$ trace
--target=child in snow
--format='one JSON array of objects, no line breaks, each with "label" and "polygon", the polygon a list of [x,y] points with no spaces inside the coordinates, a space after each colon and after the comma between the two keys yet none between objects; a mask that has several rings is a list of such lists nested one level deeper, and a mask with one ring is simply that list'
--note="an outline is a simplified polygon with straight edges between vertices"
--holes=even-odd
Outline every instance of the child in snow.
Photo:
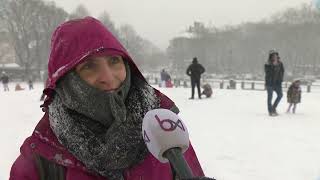
[{"label": "child in snow", "polygon": [[24,87],[23,89],[19,83],[17,83],[15,87],[15,91],[19,91],[24,90]]},{"label": "child in snow", "polygon": [[296,105],[301,102],[301,91],[300,82],[301,81],[297,80],[293,82],[290,86],[287,93],[287,100],[289,104],[289,106],[287,112],[288,114],[290,111],[292,106],[293,106],[292,113],[295,113],[296,111]]},{"label": "child in snow", "polygon": [[210,85],[211,84],[206,83],[208,84],[205,84],[202,86],[203,90],[202,94],[206,96],[207,98],[211,97],[212,93],[212,89]]}]

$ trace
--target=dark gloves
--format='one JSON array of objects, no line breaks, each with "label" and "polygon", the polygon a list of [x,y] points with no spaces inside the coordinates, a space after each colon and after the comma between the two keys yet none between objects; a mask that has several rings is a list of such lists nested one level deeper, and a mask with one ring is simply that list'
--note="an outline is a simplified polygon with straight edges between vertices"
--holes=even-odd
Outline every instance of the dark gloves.
[{"label": "dark gloves", "polygon": [[184,180],[215,180],[217,179],[205,177],[193,177],[195,178],[181,179]]}]

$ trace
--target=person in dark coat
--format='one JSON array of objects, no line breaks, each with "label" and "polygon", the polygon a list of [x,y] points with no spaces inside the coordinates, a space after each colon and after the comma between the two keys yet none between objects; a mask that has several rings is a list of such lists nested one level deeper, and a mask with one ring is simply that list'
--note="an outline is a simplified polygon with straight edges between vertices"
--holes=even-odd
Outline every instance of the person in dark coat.
[{"label": "person in dark coat", "polygon": [[160,87],[167,87],[167,84],[172,84],[171,79],[171,77],[167,71],[164,70],[166,69],[163,69],[160,74],[161,79],[161,83]]},{"label": "person in dark coat", "polygon": [[187,69],[186,74],[191,77],[192,94],[190,99],[194,99],[194,90],[196,85],[198,90],[198,96],[200,100],[201,98],[201,94],[200,85],[201,73],[202,75],[205,71],[205,68],[200,64],[198,62],[197,57],[194,57],[192,63]]},{"label": "person in dark coat", "polygon": [[2,74],[1,79],[4,89],[4,91],[9,91],[8,82],[9,84],[9,77],[6,73],[6,72],[3,71]]},{"label": "person in dark coat", "polygon": [[161,69],[163,70],[160,72],[160,78],[161,80],[160,87],[165,87],[166,77],[166,73],[165,69]]},{"label": "person in dark coat", "polygon": [[171,77],[167,71],[164,70],[166,69],[163,69],[160,74],[161,78],[161,82],[160,87],[173,87],[172,80],[171,82]]},{"label": "person in dark coat", "polygon": [[[283,64],[280,60],[279,53],[273,50],[272,49],[269,53],[269,57],[267,62],[264,67],[265,75],[265,84],[267,92],[268,97],[267,101],[268,107],[268,111],[270,116],[277,116],[278,114],[276,109],[282,98],[283,94],[282,89],[282,85],[284,73],[284,68]],[[276,100],[272,103],[273,91],[275,91],[277,95],[277,96]]]},{"label": "person in dark coat", "polygon": [[29,91],[30,90],[34,89],[33,86],[33,82],[31,78],[28,80]]},{"label": "person in dark coat", "polygon": [[289,104],[289,106],[287,112],[288,114],[290,111],[292,106],[293,106],[292,111],[292,113],[295,113],[296,111],[296,105],[301,102],[301,93],[300,80],[295,80],[290,86],[288,89],[287,94],[287,100]]}]

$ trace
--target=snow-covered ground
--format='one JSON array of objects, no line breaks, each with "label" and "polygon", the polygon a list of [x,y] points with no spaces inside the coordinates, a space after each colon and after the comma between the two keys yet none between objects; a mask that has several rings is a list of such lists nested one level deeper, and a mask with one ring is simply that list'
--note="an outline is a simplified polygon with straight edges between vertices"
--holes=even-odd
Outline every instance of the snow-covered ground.
[{"label": "snow-covered ground", "polygon": [[[262,91],[234,90],[223,90],[215,89],[213,98],[200,100],[188,100],[190,89],[180,88],[173,88],[169,89],[160,89],[176,102],[181,111],[180,115],[188,127],[191,140],[204,170],[207,176],[215,177],[219,180],[316,180],[320,175],[320,107],[320,92],[304,93],[302,97],[302,104],[299,104],[295,115],[285,113],[287,106],[285,96],[279,107],[280,117],[268,117],[266,111],[266,92]],[[43,113],[39,107],[42,84],[35,84],[35,90],[26,90],[18,92],[12,91],[5,93],[0,85],[0,122],[1,126],[0,135],[1,150],[0,157],[0,180],[8,178],[11,165],[19,153],[19,148],[25,138],[30,135]],[[26,83],[21,85],[26,87]]]}]

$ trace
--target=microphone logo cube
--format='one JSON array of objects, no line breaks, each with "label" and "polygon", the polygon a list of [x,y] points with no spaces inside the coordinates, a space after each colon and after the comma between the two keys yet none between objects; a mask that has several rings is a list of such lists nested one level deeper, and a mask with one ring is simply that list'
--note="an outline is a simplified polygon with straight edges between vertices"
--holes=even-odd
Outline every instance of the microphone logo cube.
[{"label": "microphone logo cube", "polygon": [[[161,119],[157,116],[159,115],[155,115],[155,118],[158,122],[162,130],[163,129],[165,131],[172,131],[176,130],[177,126],[178,127],[182,130],[185,131],[185,129],[180,119],[176,120],[178,121],[176,122],[170,119],[166,119],[160,120]],[[165,125],[170,125],[166,127]]]},{"label": "microphone logo cube", "polygon": [[189,137],[188,130],[184,123],[178,115],[171,111],[167,109],[155,109],[146,113],[143,119],[142,130],[141,134],[148,149],[152,155],[160,161],[164,163],[169,161],[164,157],[163,158],[163,153],[169,149],[174,148],[180,148],[183,153],[188,149],[189,145]]}]

